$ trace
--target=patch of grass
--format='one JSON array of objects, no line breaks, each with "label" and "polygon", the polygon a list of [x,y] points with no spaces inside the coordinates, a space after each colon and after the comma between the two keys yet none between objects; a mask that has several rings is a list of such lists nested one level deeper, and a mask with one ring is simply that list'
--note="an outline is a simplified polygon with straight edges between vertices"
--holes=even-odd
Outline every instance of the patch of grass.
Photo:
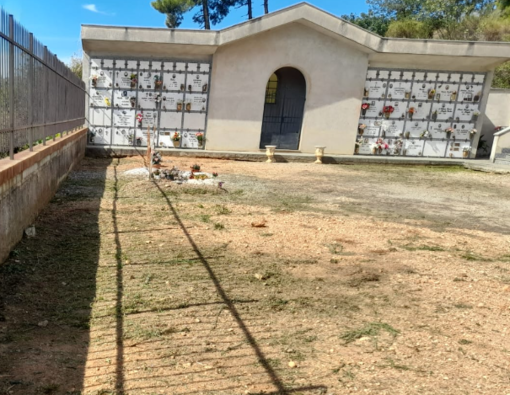
[{"label": "patch of grass", "polygon": [[285,309],[285,307],[289,302],[286,300],[279,298],[273,297],[273,296],[269,298],[268,298],[267,302],[266,302],[269,308],[275,311],[281,311]]},{"label": "patch of grass", "polygon": [[427,251],[446,251],[445,249],[439,246],[435,245],[420,245],[416,246],[409,244],[401,246],[401,248],[402,248],[409,251],[416,251],[420,250]]},{"label": "patch of grass", "polygon": [[380,275],[376,273],[364,273],[351,279],[346,283],[351,287],[358,287],[362,285],[363,283],[372,282],[376,282],[380,281]]},{"label": "patch of grass", "polygon": [[200,215],[200,218],[201,222],[208,223],[212,222],[211,221],[210,219],[211,217],[210,215],[202,214],[204,215]]},{"label": "patch of grass", "polygon": [[464,345],[468,345],[473,343],[474,342],[464,339],[462,339],[458,341],[459,344]]},{"label": "patch of grass", "polygon": [[214,225],[214,229],[217,230],[224,230],[225,228],[225,226],[223,224],[219,223],[215,223]]},{"label": "patch of grass", "polygon": [[474,307],[471,305],[466,304],[462,303],[458,303],[460,304],[456,304],[453,306],[459,309],[471,309]]},{"label": "patch of grass", "polygon": [[261,233],[260,236],[265,237],[270,237],[274,235],[273,233]]},{"label": "patch of grass", "polygon": [[53,394],[57,392],[59,388],[59,385],[57,384],[51,383],[53,384],[47,384],[42,386],[38,388],[39,393],[48,395]]},{"label": "patch of grass", "polygon": [[411,370],[408,366],[404,365],[397,364],[393,359],[389,358],[385,358],[388,363],[388,365],[387,366],[395,369],[400,370],[406,371]]},{"label": "patch of grass", "polygon": [[336,255],[342,253],[344,248],[342,244],[338,243],[334,242],[336,243],[328,244],[326,246],[331,254]]},{"label": "patch of grass", "polygon": [[390,325],[386,323],[378,322],[372,322],[359,329],[353,330],[348,331],[341,335],[340,334],[340,339],[344,340],[345,344],[348,344],[360,338],[370,336],[378,336],[382,330],[395,337],[401,332]]},{"label": "patch of grass", "polygon": [[223,205],[216,205],[215,207],[215,211],[217,215],[227,215],[231,213],[232,211],[225,206]]},{"label": "patch of grass", "polygon": [[480,255],[478,255],[472,252],[469,251],[462,255],[461,254],[461,258],[462,258],[469,261],[474,261],[491,262],[492,260],[492,259],[484,257]]}]

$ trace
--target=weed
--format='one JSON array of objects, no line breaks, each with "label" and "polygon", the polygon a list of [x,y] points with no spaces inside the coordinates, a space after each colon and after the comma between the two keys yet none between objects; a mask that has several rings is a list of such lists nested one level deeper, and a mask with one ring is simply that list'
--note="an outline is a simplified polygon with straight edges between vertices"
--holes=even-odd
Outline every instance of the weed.
[{"label": "weed", "polygon": [[402,370],[406,371],[411,369],[408,367],[409,366],[397,364],[393,359],[389,358],[384,358],[388,361],[388,365],[387,366],[398,370]]},{"label": "weed", "polygon": [[410,244],[405,244],[407,245],[400,246],[404,249],[410,251],[415,251],[419,250],[428,251],[446,251],[445,249],[439,246],[435,245],[424,245],[414,246]]},{"label": "weed", "polygon": [[374,322],[366,325],[360,329],[348,331],[339,337],[347,344],[352,342],[362,337],[371,336],[378,336],[381,331],[385,331],[394,337],[396,337],[400,332],[388,324],[380,322]]},{"label": "weed", "polygon": [[336,255],[341,254],[339,253],[343,252],[343,245],[339,243],[331,243],[333,244],[328,244],[326,245],[330,253]]},{"label": "weed", "polygon": [[227,215],[231,213],[232,211],[225,206],[223,205],[216,205],[215,207],[215,211],[217,215]]},{"label": "weed", "polygon": [[200,220],[205,223],[207,223],[211,222],[210,220],[211,216],[210,215],[202,214],[204,215],[200,215]]},{"label": "weed", "polygon": [[462,345],[467,345],[472,343],[473,342],[465,339],[462,339],[457,342]]},{"label": "weed", "polygon": [[489,262],[493,260],[473,253],[469,251],[468,252],[460,256],[464,259],[470,261],[476,261]]},{"label": "weed", "polygon": [[217,230],[224,230],[225,228],[223,224],[219,223],[215,223],[214,225],[214,229]]},{"label": "weed", "polygon": [[39,388],[40,393],[45,394],[49,394],[47,395],[53,394],[57,392],[59,388],[59,385],[55,384],[48,384],[40,387]]},{"label": "weed", "polygon": [[460,304],[456,304],[453,306],[459,309],[471,309],[474,307],[471,305],[466,304],[462,303],[458,303]]},{"label": "weed", "polygon": [[265,237],[269,237],[273,236],[273,233],[261,233],[260,236]]},{"label": "weed", "polygon": [[278,311],[282,311],[289,302],[286,300],[274,297],[270,297],[267,301],[267,305],[273,310]]}]

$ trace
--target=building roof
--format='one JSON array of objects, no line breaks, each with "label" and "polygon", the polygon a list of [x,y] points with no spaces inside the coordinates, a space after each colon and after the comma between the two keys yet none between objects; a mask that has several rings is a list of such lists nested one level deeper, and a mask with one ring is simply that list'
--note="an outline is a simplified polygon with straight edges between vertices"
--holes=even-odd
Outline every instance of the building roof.
[{"label": "building roof", "polygon": [[305,2],[220,30],[201,30],[129,27],[82,25],[82,39],[83,47],[86,52],[106,53],[117,52],[135,52],[141,54],[153,54],[156,49],[158,53],[180,49],[191,55],[211,55],[221,46],[294,23],[299,23],[336,39],[349,42],[364,52],[375,55],[430,56],[464,57],[473,58],[487,58],[485,64],[498,64],[510,59],[510,43],[496,42],[480,42],[384,38]]}]

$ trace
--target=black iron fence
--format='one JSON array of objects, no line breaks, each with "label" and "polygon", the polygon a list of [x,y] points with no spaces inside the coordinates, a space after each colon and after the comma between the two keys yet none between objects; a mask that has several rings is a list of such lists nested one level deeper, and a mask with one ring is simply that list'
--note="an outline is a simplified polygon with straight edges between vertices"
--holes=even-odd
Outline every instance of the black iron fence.
[{"label": "black iron fence", "polygon": [[13,17],[0,9],[0,158],[7,156],[14,160],[14,153],[23,149],[31,149],[37,143],[47,144],[45,140],[62,136],[85,123],[85,84],[76,75],[29,32],[15,21]]}]

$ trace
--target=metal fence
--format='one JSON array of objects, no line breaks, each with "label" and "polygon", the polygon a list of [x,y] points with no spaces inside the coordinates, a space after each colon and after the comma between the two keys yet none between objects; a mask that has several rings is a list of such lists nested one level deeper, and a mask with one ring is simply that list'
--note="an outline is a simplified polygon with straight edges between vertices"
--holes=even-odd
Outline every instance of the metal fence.
[{"label": "metal fence", "polygon": [[28,31],[14,20],[12,16],[0,9],[0,158],[9,155],[12,160],[15,152],[24,149],[31,149],[38,142],[46,145],[46,140],[61,135],[85,123],[85,84],[67,67]]}]

